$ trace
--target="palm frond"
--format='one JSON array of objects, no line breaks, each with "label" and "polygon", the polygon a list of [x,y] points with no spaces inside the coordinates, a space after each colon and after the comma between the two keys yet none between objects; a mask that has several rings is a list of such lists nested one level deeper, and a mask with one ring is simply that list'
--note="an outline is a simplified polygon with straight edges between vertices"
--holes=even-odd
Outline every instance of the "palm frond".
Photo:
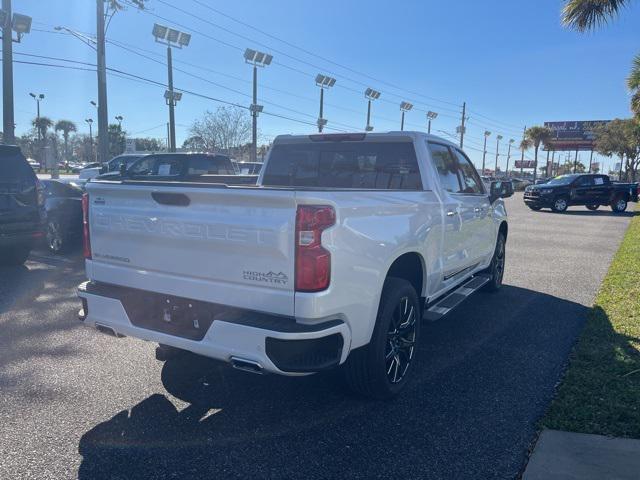
[{"label": "palm frond", "polygon": [[561,21],[563,25],[574,29],[580,32],[583,32],[595,29],[606,24],[617,16],[622,8],[628,5],[629,0],[567,0],[561,14]]},{"label": "palm frond", "polygon": [[640,90],[638,90],[632,95],[631,100],[631,109],[636,117],[636,118],[640,118]]},{"label": "palm frond", "polygon": [[632,67],[629,75],[627,79],[627,87],[631,90],[635,90],[640,89],[640,54],[637,54],[634,58],[632,63]]}]

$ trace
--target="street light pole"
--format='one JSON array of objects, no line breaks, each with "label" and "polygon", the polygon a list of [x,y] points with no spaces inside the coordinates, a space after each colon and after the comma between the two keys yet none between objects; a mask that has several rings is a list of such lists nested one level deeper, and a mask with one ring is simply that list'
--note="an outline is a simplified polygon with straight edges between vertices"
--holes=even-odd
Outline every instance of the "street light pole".
[{"label": "street light pole", "polygon": [[104,0],[96,0],[97,22],[97,71],[98,93],[98,162],[103,163],[108,161],[109,142],[108,133],[107,83],[106,76],[105,32],[105,23]]},{"label": "street light pole", "polygon": [[176,152],[175,125],[175,102],[173,101],[174,93],[173,85],[172,62],[172,50],[170,44],[167,47],[167,57],[168,79],[168,88],[171,99],[169,102],[169,152]]},{"label": "street light pole", "polygon": [[90,118],[89,119],[85,119],[85,122],[89,125],[90,141],[90,157],[93,161],[94,157],[94,148],[92,132],[92,126],[93,120],[94,119]]},{"label": "street light pole", "polygon": [[486,151],[487,138],[491,135],[491,131],[485,131],[484,134],[484,141],[483,154],[482,167],[482,171],[481,175],[485,175],[485,162],[487,150]]},{"label": "street light pole", "polygon": [[372,127],[370,121],[371,113],[371,107],[372,101],[377,99],[380,97],[381,93],[377,91],[367,87],[364,94],[368,101],[367,110],[367,119],[365,129],[366,132],[369,132],[373,130],[373,125]]},{"label": "street light pole", "polygon": [[319,117],[317,123],[319,133],[322,133],[323,129],[327,122],[323,115],[324,95],[324,90],[332,87],[335,85],[336,79],[322,74],[318,74],[315,80],[316,84],[320,89],[320,100]]},{"label": "street light pole", "polygon": [[428,123],[428,132],[430,135],[431,131],[431,121],[438,117],[438,113],[432,111],[428,111],[427,113]]},{"label": "street light pole", "polygon": [[404,129],[404,126],[405,112],[409,111],[413,108],[413,104],[404,101],[400,103],[401,117],[401,131],[405,130]]},{"label": "street light pole", "polygon": [[512,145],[513,144],[515,140],[514,139],[510,139],[508,143],[508,150],[506,167],[505,171],[505,175],[508,179],[508,171],[510,159],[510,153]]},{"label": "street light pole", "polygon": [[250,111],[252,116],[252,146],[250,154],[250,158],[252,162],[257,162],[257,120],[259,113],[263,111],[263,106],[257,104],[257,68],[267,66],[272,62],[273,56],[269,54],[251,49],[247,48],[244,53],[245,62],[253,66],[253,76],[252,103],[250,107]]},{"label": "street light pole", "polygon": [[497,135],[496,140],[497,138],[496,149],[496,155],[494,171],[494,176],[497,176],[498,161],[499,155],[499,143],[502,138],[503,138],[502,135]]}]

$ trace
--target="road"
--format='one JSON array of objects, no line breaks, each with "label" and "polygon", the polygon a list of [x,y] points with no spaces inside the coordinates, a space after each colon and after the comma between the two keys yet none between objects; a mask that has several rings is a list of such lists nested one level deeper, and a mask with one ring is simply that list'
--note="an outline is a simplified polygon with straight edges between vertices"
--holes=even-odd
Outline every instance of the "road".
[{"label": "road", "polygon": [[73,291],[83,278],[82,261],[78,253],[59,259],[38,251],[23,268],[0,269],[0,478],[58,479],[193,478],[515,478],[523,468],[540,418],[550,400],[587,311],[632,215],[614,216],[608,209],[593,213],[578,207],[563,215],[527,210],[519,194],[507,201],[510,219],[505,286],[499,294],[476,294],[447,318],[424,326],[414,381],[400,398],[390,402],[366,401],[343,393],[337,376],[329,374],[302,378],[251,375],[193,355],[162,363],[154,359],[154,345],[128,338],[118,340],[82,327],[75,316],[79,306]]}]

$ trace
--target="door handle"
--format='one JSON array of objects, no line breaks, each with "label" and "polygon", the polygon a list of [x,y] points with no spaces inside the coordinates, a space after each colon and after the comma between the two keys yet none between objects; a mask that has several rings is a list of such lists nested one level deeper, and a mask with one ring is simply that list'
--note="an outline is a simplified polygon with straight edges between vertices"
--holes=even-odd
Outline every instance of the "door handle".
[{"label": "door handle", "polygon": [[458,214],[458,212],[456,211],[447,211],[446,215],[450,217],[452,217]]},{"label": "door handle", "polygon": [[475,213],[479,213],[483,211],[483,209],[479,207],[475,207],[474,210]]}]

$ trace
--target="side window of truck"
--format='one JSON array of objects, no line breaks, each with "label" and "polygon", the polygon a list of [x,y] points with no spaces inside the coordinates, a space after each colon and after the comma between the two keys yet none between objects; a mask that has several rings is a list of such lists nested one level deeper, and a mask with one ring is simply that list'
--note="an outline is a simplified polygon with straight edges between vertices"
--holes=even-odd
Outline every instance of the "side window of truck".
[{"label": "side window of truck", "polygon": [[436,143],[428,142],[428,147],[435,167],[438,173],[439,179],[443,189],[451,193],[461,193],[462,189],[462,184],[461,173],[457,167],[457,163],[448,146]]},{"label": "side window of truck", "polygon": [[484,187],[480,179],[474,166],[464,153],[457,149],[453,149],[458,161],[458,164],[462,174],[463,186],[463,193],[474,194],[484,194]]}]

